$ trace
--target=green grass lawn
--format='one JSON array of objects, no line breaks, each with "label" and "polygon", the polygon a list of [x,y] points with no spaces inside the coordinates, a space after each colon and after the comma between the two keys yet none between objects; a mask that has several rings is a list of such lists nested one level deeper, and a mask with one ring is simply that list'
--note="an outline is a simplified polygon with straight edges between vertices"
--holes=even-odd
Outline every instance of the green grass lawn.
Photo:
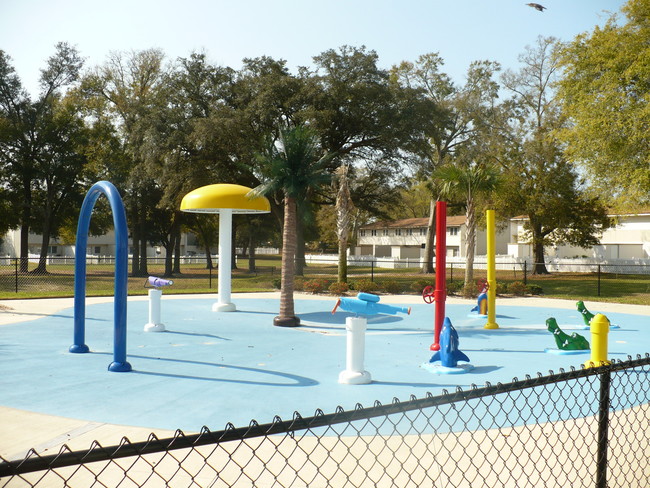
[{"label": "green grass lawn", "polygon": [[[541,287],[543,296],[573,300],[585,300],[650,305],[650,275],[601,274],[599,296],[598,275],[591,273],[553,273],[540,276],[528,275],[526,284]],[[0,268],[0,299],[51,297],[73,297],[74,281],[74,267],[70,265],[49,265],[47,275],[20,274],[16,277],[15,271],[12,267]],[[392,269],[354,266],[348,268],[348,282],[353,290],[395,293],[420,293],[425,284],[435,284],[435,275],[421,275],[418,268]],[[239,268],[232,271],[232,292],[261,292],[276,290],[280,281],[280,261],[276,258],[261,258],[256,261],[257,270],[251,273],[245,268],[247,261],[239,260]],[[204,264],[182,265],[182,273],[173,276],[174,284],[164,290],[166,294],[201,293],[217,293],[217,269],[207,270]],[[296,289],[310,289],[309,284],[314,284],[326,294],[328,285],[337,281],[337,263],[326,264],[307,264],[303,277],[297,277]],[[111,295],[113,291],[114,277],[113,265],[87,265],[87,296]],[[523,281],[523,274],[519,271],[496,271],[500,292],[506,289],[509,283]],[[447,270],[447,281],[450,294],[460,290],[464,276],[464,270],[451,268]],[[128,295],[145,295],[149,289],[145,287],[146,277],[128,277]],[[149,265],[149,275],[164,276],[164,266],[158,265]],[[474,270],[475,279],[486,278],[485,270]],[[16,293],[16,279],[19,288]]]}]

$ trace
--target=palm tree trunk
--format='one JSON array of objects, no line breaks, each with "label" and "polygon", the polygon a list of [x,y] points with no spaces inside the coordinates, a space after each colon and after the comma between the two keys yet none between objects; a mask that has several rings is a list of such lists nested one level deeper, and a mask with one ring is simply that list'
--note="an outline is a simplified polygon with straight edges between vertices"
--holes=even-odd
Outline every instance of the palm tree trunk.
[{"label": "palm tree trunk", "polygon": [[304,276],[306,243],[304,237],[304,223],[302,213],[297,210],[296,219],[296,244],[295,267],[295,276]]},{"label": "palm tree trunk", "polygon": [[424,260],[423,261],[421,271],[422,273],[429,274],[434,272],[433,260],[434,254],[434,247],[436,230],[435,219],[436,218],[435,209],[436,200],[432,198],[430,202],[430,211],[426,239]]},{"label": "palm tree trunk", "polygon": [[296,239],[296,199],[285,195],[284,202],[284,218],[283,235],[282,258],[280,303],[280,309],[279,316],[274,317],[274,325],[278,326],[291,327],[300,325],[300,319],[295,316],[293,295],[294,289],[295,263]]},{"label": "palm tree trunk", "polygon": [[348,278],[347,254],[347,250],[348,244],[347,238],[339,238],[338,261],[338,283],[346,283]]},{"label": "palm tree trunk", "polygon": [[466,242],[466,254],[465,277],[465,290],[470,289],[473,282],[473,269],[475,252],[476,236],[476,219],[474,205],[468,202],[466,213],[466,227],[467,231]]}]

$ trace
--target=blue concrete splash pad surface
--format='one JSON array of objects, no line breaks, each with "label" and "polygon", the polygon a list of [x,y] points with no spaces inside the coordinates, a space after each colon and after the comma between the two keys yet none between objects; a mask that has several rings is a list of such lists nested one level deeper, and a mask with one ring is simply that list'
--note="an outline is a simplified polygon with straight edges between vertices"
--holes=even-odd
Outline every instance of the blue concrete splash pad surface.
[{"label": "blue concrete splash pad surface", "polygon": [[[469,356],[473,369],[463,375],[437,375],[420,367],[431,358],[434,308],[412,297],[410,316],[369,316],[365,348],[365,368],[373,375],[371,385],[339,385],[337,376],[345,367],[346,343],[345,318],[351,315],[345,312],[330,313],[336,298],[296,299],[296,312],[303,322],[300,328],[282,328],[271,325],[279,307],[277,298],[236,298],[238,312],[218,313],[210,311],[215,297],[177,299],[163,296],[162,316],[167,332],[143,332],[148,318],[147,300],[129,300],[127,354],[134,371],[127,373],[107,372],[113,349],[113,302],[87,305],[86,340],[90,354],[69,354],[73,333],[73,312],[71,307],[39,320],[0,325],[0,406],[96,422],[195,432],[203,426],[219,431],[229,422],[242,427],[254,419],[261,423],[271,422],[275,415],[289,420],[295,411],[310,417],[318,408],[329,414],[338,406],[351,410],[358,403],[364,406],[423,396],[485,383],[508,382],[517,377],[577,367],[590,358],[590,354],[552,355],[544,351],[555,346],[552,334],[545,329],[546,318],[555,317],[562,330],[584,334],[582,319],[576,309],[510,306],[507,300],[497,300],[497,330],[484,330],[485,319],[467,317],[473,303],[447,304],[447,314],[458,332],[461,350]],[[650,317],[610,311],[607,318],[621,327],[610,332],[609,358],[625,360],[629,355],[650,353]]]}]

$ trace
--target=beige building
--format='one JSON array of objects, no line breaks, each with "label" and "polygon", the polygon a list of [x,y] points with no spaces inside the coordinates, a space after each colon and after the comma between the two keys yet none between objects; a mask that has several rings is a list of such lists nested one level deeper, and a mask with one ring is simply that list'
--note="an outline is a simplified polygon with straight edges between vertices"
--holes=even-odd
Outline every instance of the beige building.
[{"label": "beige building", "polygon": [[[600,239],[600,244],[588,249],[571,246],[564,246],[550,247],[546,249],[546,256],[558,258],[593,258],[603,262],[614,260],[637,260],[650,258],[650,210],[626,214],[613,214],[609,216],[617,222],[615,226],[605,231]],[[512,231],[511,241],[508,245],[508,254],[514,257],[526,257],[532,255],[531,246],[527,243],[523,227],[526,220],[524,216],[511,219],[510,227]]]},{"label": "beige building", "polygon": [[[88,235],[87,256],[115,256],[115,233],[111,231],[103,235],[99,236]],[[16,229],[8,232],[2,239],[0,246],[0,257],[16,258],[20,253],[20,230]],[[76,245],[65,243],[53,237],[48,248],[48,256],[55,257],[74,257]],[[193,234],[183,233],[181,237],[181,255],[204,252],[204,248],[198,248],[196,238]],[[30,257],[40,255],[41,243],[42,238],[40,234],[29,233],[28,250]],[[147,246],[147,257],[165,257],[165,248],[161,246]],[[129,238],[129,254],[132,253],[132,243]]]},{"label": "beige building", "polygon": [[[358,233],[357,245],[352,254],[357,256],[368,255],[376,257],[389,257],[397,259],[419,259],[424,256],[428,218],[413,218],[393,221],[376,222],[361,227]],[[465,241],[466,243],[467,228],[465,224],[465,216],[448,216],[446,226],[446,238],[447,256],[464,258],[466,254]],[[509,232],[505,230],[496,234],[496,254],[505,254],[507,250]],[[475,255],[486,255],[486,243],[485,230],[477,229]]]},{"label": "beige building", "polygon": [[[586,258],[601,262],[638,260],[640,264],[650,263],[650,210],[631,214],[609,215],[617,221],[615,226],[605,231],[600,240],[600,244],[589,249],[567,246],[547,247],[546,256],[559,259]],[[419,259],[423,257],[428,223],[428,218],[413,218],[400,220],[377,222],[363,226],[358,230],[357,245],[351,252],[352,256],[373,256],[379,258],[408,259]],[[532,258],[532,246],[528,243],[524,227],[526,216],[512,218],[496,235],[496,254],[522,260]],[[464,258],[466,254],[465,244],[467,232],[464,216],[448,216],[446,238],[447,256],[451,258]],[[486,254],[486,237],[484,229],[477,229],[475,256],[482,256]]]}]

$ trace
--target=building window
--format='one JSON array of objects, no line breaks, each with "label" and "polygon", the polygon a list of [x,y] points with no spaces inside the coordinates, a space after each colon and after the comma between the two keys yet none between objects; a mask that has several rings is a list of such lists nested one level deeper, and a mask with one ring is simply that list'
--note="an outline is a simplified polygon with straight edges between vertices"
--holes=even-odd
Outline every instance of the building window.
[{"label": "building window", "polygon": [[401,229],[396,229],[395,231],[395,235],[400,236],[401,236]]},{"label": "building window", "polygon": [[50,255],[56,255],[58,251],[58,250],[57,246],[50,246],[49,245],[47,254]]},{"label": "building window", "polygon": [[95,246],[94,249],[94,254],[99,255],[100,255],[101,251],[101,247],[99,246]]},{"label": "building window", "polygon": [[420,227],[420,231],[419,235],[422,236],[426,235],[427,233],[427,228],[423,228],[425,227],[421,228]]},{"label": "building window", "polygon": [[360,236],[363,237],[367,234],[366,233],[365,230],[360,230]]},{"label": "building window", "polygon": [[377,236],[377,231],[373,229],[372,231],[371,229],[371,236]]},{"label": "building window", "polygon": [[406,228],[406,235],[411,236],[413,235],[413,230],[412,228],[408,228],[407,230]]},{"label": "building window", "polygon": [[383,236],[388,236],[389,234],[389,233],[388,229],[383,229]]},{"label": "building window", "polygon": [[458,235],[459,227],[447,227],[447,233],[451,236],[456,236]]}]

